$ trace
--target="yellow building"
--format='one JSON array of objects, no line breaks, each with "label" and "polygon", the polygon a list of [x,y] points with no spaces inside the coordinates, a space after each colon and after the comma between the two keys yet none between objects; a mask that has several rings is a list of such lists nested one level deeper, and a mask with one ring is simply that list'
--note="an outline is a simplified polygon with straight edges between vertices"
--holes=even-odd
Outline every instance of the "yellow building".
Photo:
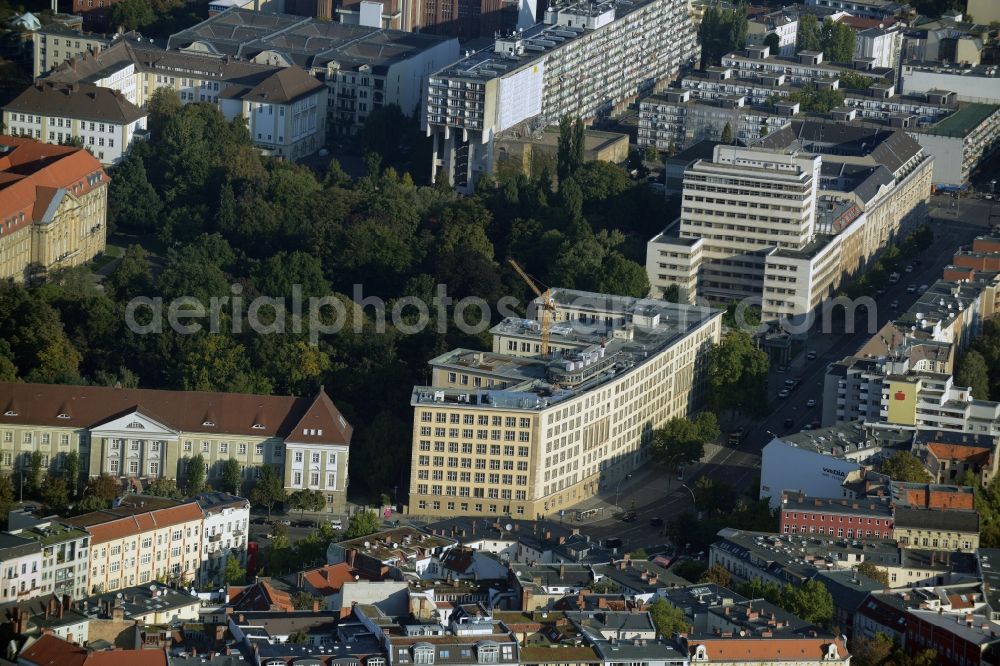
[{"label": "yellow building", "polygon": [[325,496],[328,511],[342,514],[346,500],[348,456],[352,429],[322,388],[314,398],[242,394],[13,383],[0,383],[0,471],[25,465],[28,454],[41,451],[45,468],[58,468],[71,451],[79,451],[84,469],[90,476],[107,474],[133,485],[158,479],[184,480],[192,457],[200,455],[206,463],[208,479],[219,478],[227,460],[238,460],[245,478],[253,478],[263,465],[271,465],[286,484],[287,491],[318,490]]},{"label": "yellow building", "polygon": [[63,521],[72,526],[86,530],[91,536],[90,553],[89,590],[98,593],[156,581],[167,582],[187,582],[192,580],[197,572],[201,561],[201,553],[203,512],[197,502],[183,503],[159,497],[134,496],[127,498],[129,502],[108,510],[91,512]]},{"label": "yellow building", "polygon": [[85,263],[104,250],[106,245],[106,207],[109,178],[97,160],[85,151],[68,146],[45,145],[29,139],[0,137],[0,174],[5,184],[0,191],[0,277],[22,281],[43,275],[50,270],[75,266]]},{"label": "yellow building", "polygon": [[979,517],[977,511],[966,511],[895,507],[893,518],[893,538],[901,547],[925,550],[939,550],[969,552],[975,552],[979,546]]},{"label": "yellow building", "polygon": [[507,318],[493,329],[493,352],[481,352],[457,349],[431,360],[431,384],[414,388],[411,401],[414,410],[409,513],[434,515],[461,514],[535,516],[566,508],[613,486],[648,460],[648,445],[653,431],[675,416],[690,416],[700,405],[704,396],[708,349],[721,338],[721,312],[714,309],[656,301],[560,289],[552,291],[555,321],[550,336],[551,357],[541,357],[541,333],[538,321]]},{"label": "yellow building", "polygon": [[[530,135],[525,137],[507,136],[497,139],[496,154],[493,169],[495,175],[513,175],[522,174],[529,177],[538,177],[547,167],[552,175],[556,174],[559,130],[557,126],[549,126],[537,135]],[[584,134],[585,147],[584,156],[585,162],[603,161],[622,165],[629,157],[629,142],[626,134],[590,129],[585,129]]]}]

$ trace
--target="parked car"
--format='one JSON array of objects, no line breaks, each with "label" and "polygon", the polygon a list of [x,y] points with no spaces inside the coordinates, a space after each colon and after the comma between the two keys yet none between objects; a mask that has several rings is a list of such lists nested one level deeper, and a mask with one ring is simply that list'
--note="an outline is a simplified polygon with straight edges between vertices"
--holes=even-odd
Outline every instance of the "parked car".
[{"label": "parked car", "polygon": [[292,524],[290,519],[276,519],[274,524],[281,524],[287,526],[291,526],[291,523]]},{"label": "parked car", "polygon": [[783,399],[787,398],[790,394],[789,390],[787,389],[783,389],[778,392],[778,398]]},{"label": "parked car", "polygon": [[633,511],[626,511],[622,516],[622,521],[627,523],[634,522],[638,517],[637,513]]},{"label": "parked car", "polygon": [[811,350],[807,352],[806,356],[807,360],[814,360],[816,359],[818,354],[815,350]]},{"label": "parked car", "polygon": [[899,303],[898,299],[893,299],[895,300],[891,301],[890,306],[893,309],[898,309],[899,305]]},{"label": "parked car", "polygon": [[343,524],[341,519],[330,519],[329,522],[331,528],[335,530],[343,530]]},{"label": "parked car", "polygon": [[605,548],[610,549],[614,549],[621,548],[623,543],[622,538],[607,538],[604,543]]},{"label": "parked car", "polygon": [[806,404],[807,409],[808,408],[812,408],[816,406],[818,402],[814,399],[809,399]]},{"label": "parked car", "polygon": [[786,418],[783,423],[785,429],[790,429],[792,428],[794,424],[794,420],[791,418]]},{"label": "parked car", "polygon": [[905,272],[908,273],[912,273],[914,269],[913,265],[907,265],[905,268]]},{"label": "parked car", "polygon": [[654,517],[650,519],[650,525],[654,527],[664,527],[664,522],[663,518],[659,517]]},{"label": "parked car", "polygon": [[929,287],[925,284],[923,284],[918,288],[918,292],[922,294],[923,293],[927,291]]},{"label": "parked car", "polygon": [[907,293],[915,293],[917,288],[915,284],[909,284],[906,289]]}]

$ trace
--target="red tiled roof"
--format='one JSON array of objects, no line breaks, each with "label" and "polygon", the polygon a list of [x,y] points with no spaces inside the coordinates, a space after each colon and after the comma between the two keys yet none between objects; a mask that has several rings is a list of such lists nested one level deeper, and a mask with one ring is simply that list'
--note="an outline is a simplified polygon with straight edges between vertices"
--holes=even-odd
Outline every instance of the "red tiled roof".
[{"label": "red tiled roof", "polygon": [[848,657],[848,652],[841,639],[817,638],[733,638],[691,639],[689,643],[691,654],[695,654],[697,646],[705,645],[708,661],[799,661],[804,660],[821,661],[827,653],[828,646],[832,643],[836,644],[839,658],[845,661]]},{"label": "red tiled roof", "polygon": [[[0,424],[19,424],[41,426],[90,428],[137,411],[167,427],[185,432],[237,434],[265,437],[291,437],[304,443],[349,444],[352,431],[323,389],[314,398],[196,391],[179,391],[0,382]],[[308,426],[313,434],[306,436],[301,433]]]},{"label": "red tiled roof", "polygon": [[52,634],[44,634],[28,648],[22,652],[19,658],[19,662],[40,666],[84,666],[88,654],[86,649],[62,639]]},{"label": "red tiled roof", "polygon": [[[60,190],[65,190],[68,195],[78,197],[107,184],[110,180],[98,160],[85,150],[69,146],[49,145],[31,139],[0,136],[0,147],[7,147],[7,152],[0,155],[0,224],[6,234],[41,220],[49,205]],[[97,175],[96,179],[88,179],[92,175]]]},{"label": "red tiled roof", "polygon": [[983,447],[977,447],[965,445],[932,442],[927,444],[928,450],[939,460],[957,460],[986,462],[990,454],[990,450]]},{"label": "red tiled roof", "polygon": [[[123,516],[115,513],[115,509],[92,512],[65,520],[68,524],[85,529],[91,534],[93,544],[105,543],[131,535],[202,519],[204,514],[197,502],[189,502],[176,506]],[[133,510],[127,509],[122,513],[133,514]]]},{"label": "red tiled roof", "polygon": [[243,588],[234,596],[230,595],[230,603],[235,611],[276,611],[291,612],[295,609],[289,594],[277,590],[265,580],[259,580],[258,582]]},{"label": "red tiled roof", "polygon": [[354,581],[356,576],[370,580],[370,576],[352,567],[346,563],[333,564],[308,571],[303,573],[303,579],[321,596],[330,596],[340,591],[344,583]]},{"label": "red tiled roof", "polygon": [[166,651],[161,649],[155,650],[137,649],[139,650],[119,650],[94,652],[89,655],[84,666],[167,666]]}]

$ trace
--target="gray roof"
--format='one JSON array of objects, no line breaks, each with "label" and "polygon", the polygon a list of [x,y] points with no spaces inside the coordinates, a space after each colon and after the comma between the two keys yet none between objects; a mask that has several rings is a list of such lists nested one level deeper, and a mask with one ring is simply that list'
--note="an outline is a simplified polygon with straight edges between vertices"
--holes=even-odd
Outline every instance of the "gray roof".
[{"label": "gray roof", "polygon": [[39,542],[33,539],[29,539],[7,533],[0,533],[0,560],[4,560],[40,552],[42,547]]},{"label": "gray roof", "polygon": [[227,98],[238,98],[249,102],[288,104],[312,94],[318,89],[324,89],[325,85],[299,67],[294,66],[280,69],[261,81],[256,85],[249,89],[241,85],[234,85],[221,92],[220,96]]},{"label": "gray roof", "polygon": [[227,493],[216,491],[198,494],[193,498],[199,505],[206,514],[230,507],[244,507],[249,508],[249,501],[244,498]]},{"label": "gray roof", "polygon": [[894,513],[894,528],[909,528],[964,533],[979,533],[979,517],[976,511],[962,511],[897,507]]},{"label": "gray roof", "polygon": [[301,632],[308,634],[335,634],[339,616],[339,611],[325,611],[315,612],[308,610],[306,611],[276,612],[272,611],[241,611],[232,618],[238,626],[247,626],[260,627],[270,636],[281,636]]},{"label": "gray roof", "polygon": [[814,580],[816,580],[824,585],[830,593],[835,606],[852,615],[859,608],[871,592],[880,591],[886,588],[881,583],[855,571],[839,570],[818,572]]},{"label": "gray roof", "polygon": [[408,59],[424,51],[455,38],[352,25],[284,14],[266,14],[233,8],[171,36],[167,42],[170,50],[185,49],[196,43],[219,55],[227,55],[250,59],[265,51],[274,51],[283,55],[291,62],[307,69],[320,68],[334,60],[342,69],[355,70],[365,65],[372,67],[374,72],[384,74],[389,65]]},{"label": "gray roof", "polygon": [[[639,593],[650,593],[662,588],[674,585],[686,585],[688,581],[658,565],[646,560],[631,560],[627,561],[619,561],[612,564],[593,566],[594,576],[605,576],[622,586],[635,590]],[[650,578],[656,578],[655,583],[650,582]]]},{"label": "gray roof", "polygon": [[116,124],[127,124],[146,116],[146,112],[130,102],[120,92],[86,83],[67,84],[42,80],[29,87],[4,107],[4,111],[34,114]]}]

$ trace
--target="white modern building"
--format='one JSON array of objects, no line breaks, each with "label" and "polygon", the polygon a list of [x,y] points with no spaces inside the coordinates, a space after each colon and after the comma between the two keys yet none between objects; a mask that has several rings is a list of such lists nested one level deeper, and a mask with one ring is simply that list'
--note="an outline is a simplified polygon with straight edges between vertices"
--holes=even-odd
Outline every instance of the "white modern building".
[{"label": "white modern building", "polygon": [[901,55],[903,32],[897,28],[871,28],[864,30],[858,31],[856,37],[855,58],[861,58],[870,59],[873,66],[878,68],[895,69],[899,62]]},{"label": "white modern building", "polygon": [[654,92],[677,77],[679,70],[700,55],[695,30],[681,0],[645,0],[633,4],[561,2],[549,6],[542,23],[522,32],[498,38],[492,46],[472,54],[430,75],[426,106],[426,130],[434,139],[433,177],[443,172],[458,191],[470,192],[481,175],[492,173],[494,136],[518,128],[535,129],[556,123],[565,115],[582,118],[587,123],[625,108],[635,98]]},{"label": "white modern building", "polygon": [[993,65],[966,66],[959,64],[929,63],[907,63],[902,64],[901,70],[902,90],[909,94],[925,93],[930,90],[946,90],[955,92],[959,101],[989,104],[1000,104],[1000,67]]},{"label": "white modern building", "polygon": [[220,492],[207,492],[194,497],[204,514],[201,562],[197,578],[200,585],[211,584],[222,585],[226,583],[224,575],[229,558],[236,558],[242,568],[246,563],[250,513],[250,502],[244,498]]}]

